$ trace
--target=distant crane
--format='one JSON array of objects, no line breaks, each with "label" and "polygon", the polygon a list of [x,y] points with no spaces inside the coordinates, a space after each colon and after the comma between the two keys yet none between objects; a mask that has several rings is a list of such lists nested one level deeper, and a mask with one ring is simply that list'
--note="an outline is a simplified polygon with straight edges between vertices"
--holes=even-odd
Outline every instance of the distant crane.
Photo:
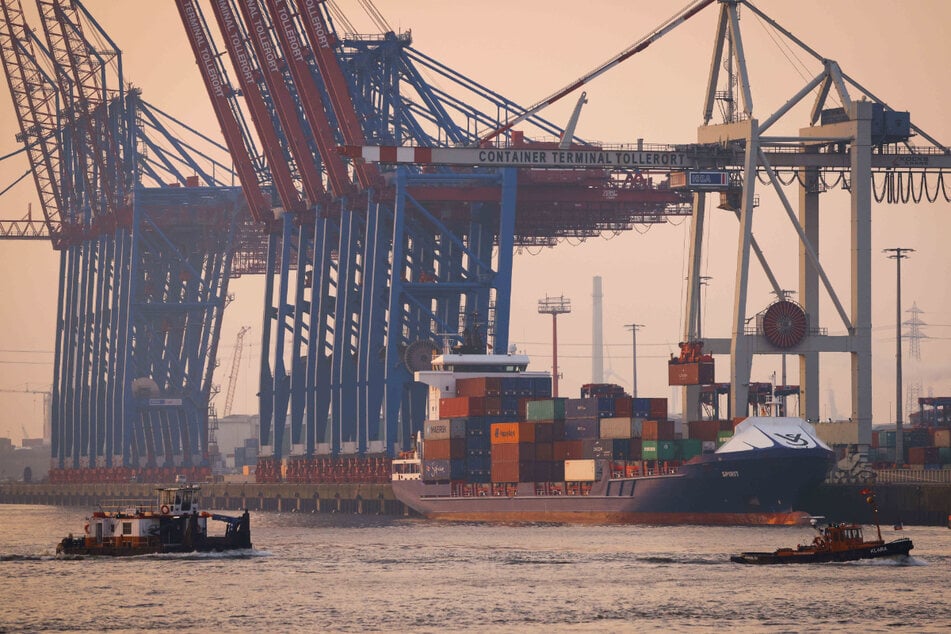
[{"label": "distant crane", "polygon": [[[50,439],[50,418],[52,393],[49,389],[43,390],[31,389],[28,387],[21,389],[8,389],[0,388],[0,393],[19,393],[38,394],[43,395],[43,439]],[[21,429],[24,438],[28,438],[29,434],[21,422]]]},{"label": "distant crane", "polygon": [[250,326],[244,326],[239,331],[236,338],[235,349],[232,365],[229,377],[229,381],[223,413],[224,418],[231,414],[237,378],[239,371],[243,348],[244,335],[250,330]]}]

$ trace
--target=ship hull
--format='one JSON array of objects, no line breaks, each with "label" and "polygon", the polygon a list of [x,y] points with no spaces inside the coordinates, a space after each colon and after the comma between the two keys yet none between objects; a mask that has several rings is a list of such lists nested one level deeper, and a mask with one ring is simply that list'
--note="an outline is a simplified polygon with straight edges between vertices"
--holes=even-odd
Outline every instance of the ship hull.
[{"label": "ship hull", "polygon": [[808,513],[798,505],[802,495],[823,481],[831,465],[831,453],[825,449],[791,450],[778,448],[731,454],[709,454],[681,466],[673,474],[628,478],[607,478],[593,484],[588,495],[536,495],[534,483],[521,483],[515,496],[452,497],[450,484],[428,483],[417,480],[393,482],[394,493],[398,499],[427,518],[442,520],[478,522],[539,522],[603,524],[797,525],[808,522]]},{"label": "ship hull", "polygon": [[765,552],[747,552],[732,556],[730,561],[737,563],[761,565],[811,563],[844,562],[865,559],[908,557],[913,547],[912,541],[907,537],[887,543],[877,542],[843,550],[814,551],[809,549],[799,551],[788,549],[771,553]]}]

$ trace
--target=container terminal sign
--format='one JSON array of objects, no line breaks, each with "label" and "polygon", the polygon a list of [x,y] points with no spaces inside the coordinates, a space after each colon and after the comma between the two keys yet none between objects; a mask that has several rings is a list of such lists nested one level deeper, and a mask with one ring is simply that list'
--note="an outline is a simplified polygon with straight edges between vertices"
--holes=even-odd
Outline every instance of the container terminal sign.
[{"label": "container terminal sign", "polygon": [[458,165],[500,167],[536,167],[567,168],[579,167],[630,168],[653,168],[664,169],[689,167],[688,156],[683,152],[644,150],[597,150],[555,149],[489,148],[443,148],[384,146],[343,146],[340,150],[342,154],[355,158],[361,158],[369,162]]}]

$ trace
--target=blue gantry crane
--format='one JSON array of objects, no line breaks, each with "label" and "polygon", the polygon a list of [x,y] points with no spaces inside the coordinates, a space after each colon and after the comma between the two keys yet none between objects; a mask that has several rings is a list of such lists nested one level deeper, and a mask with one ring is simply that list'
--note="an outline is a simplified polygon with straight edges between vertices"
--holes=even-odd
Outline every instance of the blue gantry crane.
[{"label": "blue gantry crane", "polygon": [[55,481],[98,480],[130,477],[162,479],[170,473],[190,469],[197,475],[207,468],[207,416],[213,366],[235,248],[241,230],[250,235],[258,231],[244,220],[248,212],[238,188],[225,186],[232,172],[225,148],[143,100],[139,90],[125,85],[119,50],[79,0],[37,0],[41,30],[30,29],[19,0],[1,1],[0,51],[20,128],[19,138],[28,154],[43,213],[45,230],[60,257],[60,266],[51,426],[53,467],[50,478]]}]

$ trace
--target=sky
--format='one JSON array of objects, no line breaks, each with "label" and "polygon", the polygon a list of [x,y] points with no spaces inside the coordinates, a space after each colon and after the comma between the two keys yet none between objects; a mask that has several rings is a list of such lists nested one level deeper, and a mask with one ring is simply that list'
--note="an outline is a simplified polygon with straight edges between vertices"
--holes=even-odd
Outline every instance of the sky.
[{"label": "sky", "polygon": [[[533,369],[551,369],[551,318],[537,313],[537,301],[548,295],[569,297],[573,311],[559,318],[559,365],[562,395],[573,395],[591,379],[592,287],[594,276],[602,277],[606,380],[631,388],[632,342],[624,324],[637,323],[638,391],[641,396],[671,396],[664,364],[682,337],[689,219],[515,254],[510,340],[533,358]],[[412,30],[414,47],[524,106],[541,100],[651,32],[686,3],[639,0],[527,0],[516,3],[500,0],[375,0],[376,6],[394,30]],[[950,145],[951,43],[944,30],[951,21],[951,3],[940,0],[798,0],[758,0],[757,6],[896,110],[909,110],[913,122],[945,145]],[[951,395],[951,265],[946,236],[951,235],[951,204],[943,200],[931,205],[872,205],[873,423],[893,421],[895,394],[895,265],[881,250],[898,246],[916,249],[902,265],[902,319],[914,302],[923,311],[919,360],[904,358],[905,382],[919,384],[923,395]],[[709,69],[717,10],[713,5],[642,52],[585,86],[588,97],[575,133],[586,140],[607,143],[695,143]],[[36,437],[42,433],[42,396],[20,391],[49,389],[52,379],[58,256],[46,242],[3,241],[0,250],[0,437]],[[125,76],[149,102],[205,131],[218,129],[172,0],[84,0],[122,50]],[[765,119],[819,72],[818,64],[777,44],[777,35],[745,7],[741,22],[756,117]],[[263,278],[245,277],[230,282],[235,299],[225,313],[216,379],[225,393],[239,328],[250,325],[236,386],[234,413],[255,412]],[[730,213],[710,212],[702,274],[709,277],[702,306],[703,334],[730,337],[738,223]],[[821,196],[820,258],[844,305],[849,306],[849,199],[845,192],[832,190]],[[796,237],[775,195],[762,187],[752,229],[785,290],[797,287]],[[822,418],[850,416],[849,356],[825,354],[820,381]],[[22,218],[30,204],[38,214],[37,197],[29,178],[0,197],[0,219]],[[0,156],[17,149],[15,116],[5,83],[0,89]],[[748,316],[764,309],[774,300],[757,265],[752,266]],[[336,1],[361,33],[376,32],[357,0]],[[0,191],[27,170],[24,158],[0,161]],[[754,360],[753,381],[769,381],[780,368],[779,355]],[[565,124],[578,97],[570,96],[544,111],[545,118]],[[799,107],[776,130],[793,133],[807,124],[807,113]],[[826,298],[820,324],[836,335],[845,332]],[[787,383],[798,382],[796,359],[787,361]],[[718,359],[718,380],[728,380],[727,359]]]}]

